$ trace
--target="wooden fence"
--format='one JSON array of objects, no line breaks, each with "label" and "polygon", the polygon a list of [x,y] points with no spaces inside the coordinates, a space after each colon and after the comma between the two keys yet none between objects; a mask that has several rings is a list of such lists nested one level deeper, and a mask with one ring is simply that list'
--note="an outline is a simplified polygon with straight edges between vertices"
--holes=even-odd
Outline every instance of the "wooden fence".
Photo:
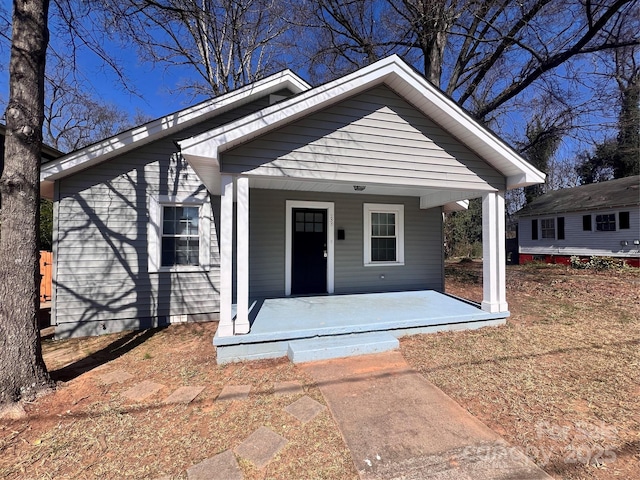
[{"label": "wooden fence", "polygon": [[52,267],[53,261],[52,252],[48,251],[40,251],[40,274],[41,278],[40,285],[40,303],[50,302],[52,293]]}]

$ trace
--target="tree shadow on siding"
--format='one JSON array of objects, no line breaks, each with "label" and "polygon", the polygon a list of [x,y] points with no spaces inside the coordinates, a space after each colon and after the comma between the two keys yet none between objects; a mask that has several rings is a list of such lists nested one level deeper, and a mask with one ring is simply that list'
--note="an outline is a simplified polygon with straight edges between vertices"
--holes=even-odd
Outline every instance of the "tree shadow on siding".
[{"label": "tree shadow on siding", "polygon": [[166,327],[160,327],[141,331],[132,331],[119,338],[100,350],[91,354],[86,357],[61,368],[50,372],[51,377],[55,381],[67,382],[97,367],[105,364],[131,351],[148,340]]},{"label": "tree shadow on siding", "polygon": [[[201,197],[205,187],[190,177],[196,175],[187,169],[183,159],[167,147],[166,157],[160,156],[156,162],[111,162],[108,169],[80,184],[68,187],[62,200],[68,203],[62,216],[57,238],[58,250],[68,263],[67,268],[54,280],[58,305],[72,309],[73,322],[66,323],[63,336],[83,336],[127,329],[137,330],[169,325],[170,315],[191,314],[189,303],[194,300],[194,281],[212,297],[218,294],[212,270],[186,274],[170,272],[149,273],[148,266],[149,259],[147,227],[150,221],[148,207],[149,195],[181,195],[194,198]],[[147,171],[148,164],[154,166]]]}]

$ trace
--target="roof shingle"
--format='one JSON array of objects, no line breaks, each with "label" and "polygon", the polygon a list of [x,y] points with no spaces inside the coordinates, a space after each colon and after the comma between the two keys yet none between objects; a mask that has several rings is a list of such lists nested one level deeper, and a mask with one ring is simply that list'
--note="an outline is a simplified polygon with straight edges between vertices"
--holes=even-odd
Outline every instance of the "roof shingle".
[{"label": "roof shingle", "polygon": [[628,177],[549,192],[537,198],[517,212],[516,216],[535,216],[576,211],[582,211],[640,205],[640,175]]}]

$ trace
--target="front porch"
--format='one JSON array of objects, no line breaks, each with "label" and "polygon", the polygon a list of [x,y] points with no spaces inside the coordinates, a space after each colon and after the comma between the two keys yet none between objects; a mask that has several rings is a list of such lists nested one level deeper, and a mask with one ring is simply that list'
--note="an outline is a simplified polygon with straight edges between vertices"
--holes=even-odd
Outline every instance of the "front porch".
[{"label": "front porch", "polygon": [[251,325],[250,332],[244,335],[226,336],[215,335],[214,344],[217,348],[217,359],[218,363],[289,356],[294,362],[359,354],[374,353],[397,348],[397,338],[412,334],[479,328],[504,324],[510,313],[504,312],[491,313],[481,309],[479,305],[431,290],[359,294],[279,298],[269,299],[253,303],[250,313]]}]

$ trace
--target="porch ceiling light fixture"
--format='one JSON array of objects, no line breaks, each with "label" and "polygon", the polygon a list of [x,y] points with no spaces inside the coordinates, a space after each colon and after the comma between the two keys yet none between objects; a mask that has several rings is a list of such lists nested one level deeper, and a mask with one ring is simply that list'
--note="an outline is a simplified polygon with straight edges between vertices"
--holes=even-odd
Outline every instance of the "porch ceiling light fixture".
[{"label": "porch ceiling light fixture", "polygon": [[354,185],[353,187],[355,191],[364,191],[366,187],[365,185]]}]

